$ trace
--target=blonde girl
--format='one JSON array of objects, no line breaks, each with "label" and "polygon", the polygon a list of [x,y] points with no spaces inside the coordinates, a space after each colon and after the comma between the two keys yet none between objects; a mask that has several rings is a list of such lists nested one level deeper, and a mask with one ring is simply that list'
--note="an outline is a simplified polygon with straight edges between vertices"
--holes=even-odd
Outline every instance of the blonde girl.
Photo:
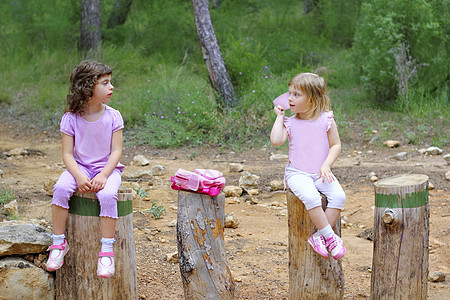
[{"label": "blonde girl", "polygon": [[[290,189],[304,204],[313,223],[318,230],[307,241],[318,254],[325,258],[331,256],[337,260],[345,254],[346,250],[340,237],[336,235],[332,228],[336,223],[344,206],[346,196],[340,184],[331,171],[331,167],[337,159],[341,151],[341,144],[336,124],[332,113],[326,84],[323,78],[313,73],[301,73],[292,78],[289,84],[289,92],[286,96],[284,105],[276,104],[274,110],[276,117],[271,133],[270,138],[273,145],[280,146],[289,138],[289,161],[285,170],[285,179]],[[320,192],[328,198],[327,208],[323,211]],[[291,109],[293,117],[285,117],[285,109]]]}]

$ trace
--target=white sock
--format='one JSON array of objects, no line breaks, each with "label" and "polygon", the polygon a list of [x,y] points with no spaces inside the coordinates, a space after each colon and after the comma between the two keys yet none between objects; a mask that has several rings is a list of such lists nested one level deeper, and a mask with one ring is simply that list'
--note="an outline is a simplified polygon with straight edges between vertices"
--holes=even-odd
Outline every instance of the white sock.
[{"label": "white sock", "polygon": [[53,245],[60,245],[64,243],[65,238],[65,234],[57,235],[52,234],[51,237],[53,240]]},{"label": "white sock", "polygon": [[325,239],[327,239],[334,234],[334,232],[331,226],[329,224],[323,228],[317,231],[323,236],[324,236]]},{"label": "white sock", "polygon": [[102,236],[101,243],[102,243],[101,252],[113,252],[113,244],[115,241],[115,239],[113,238],[103,238]]}]

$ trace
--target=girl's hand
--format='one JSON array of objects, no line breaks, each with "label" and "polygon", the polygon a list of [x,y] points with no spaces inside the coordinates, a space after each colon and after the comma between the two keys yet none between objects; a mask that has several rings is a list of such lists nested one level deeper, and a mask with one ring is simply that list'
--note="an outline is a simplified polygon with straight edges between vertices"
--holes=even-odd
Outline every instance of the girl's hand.
[{"label": "girl's hand", "polygon": [[88,176],[87,176],[83,174],[83,175],[77,178],[76,179],[77,184],[78,188],[82,193],[87,193],[85,192],[91,191],[91,181]]},{"label": "girl's hand", "polygon": [[331,169],[329,165],[327,164],[323,164],[319,171],[319,179],[322,178],[322,182],[324,182],[326,177],[326,180],[330,183],[335,180],[335,178],[331,171]]},{"label": "girl's hand", "polygon": [[99,172],[91,181],[92,190],[93,192],[97,192],[100,190],[104,188],[107,181],[107,177],[106,177],[100,173]]},{"label": "girl's hand", "polygon": [[274,111],[277,116],[283,116],[285,115],[285,111],[283,107],[279,105],[277,105],[274,107]]}]

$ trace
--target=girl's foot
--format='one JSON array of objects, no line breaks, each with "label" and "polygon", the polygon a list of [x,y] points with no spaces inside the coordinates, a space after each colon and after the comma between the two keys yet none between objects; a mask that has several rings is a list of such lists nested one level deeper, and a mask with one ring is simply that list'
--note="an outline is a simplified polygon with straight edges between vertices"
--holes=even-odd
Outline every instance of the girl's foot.
[{"label": "girl's foot", "polygon": [[61,268],[64,263],[64,257],[67,253],[69,250],[69,246],[66,240],[64,240],[63,244],[59,245],[52,245],[47,249],[51,251],[50,252],[46,267],[48,271],[54,271],[60,268]]},{"label": "girl's foot", "polygon": [[329,254],[327,248],[325,244],[325,240],[323,236],[317,232],[316,232],[307,240],[309,244],[313,247],[314,251],[318,253],[321,256],[327,259],[329,258]]},{"label": "girl's foot", "polygon": [[104,278],[108,278],[114,275],[115,271],[114,254],[114,252],[100,252],[99,255],[97,270],[97,275],[100,277]]},{"label": "girl's foot", "polygon": [[343,257],[346,252],[346,248],[343,245],[343,243],[340,237],[335,234],[331,235],[326,241],[326,246],[332,257],[336,260],[341,259],[339,258]]}]

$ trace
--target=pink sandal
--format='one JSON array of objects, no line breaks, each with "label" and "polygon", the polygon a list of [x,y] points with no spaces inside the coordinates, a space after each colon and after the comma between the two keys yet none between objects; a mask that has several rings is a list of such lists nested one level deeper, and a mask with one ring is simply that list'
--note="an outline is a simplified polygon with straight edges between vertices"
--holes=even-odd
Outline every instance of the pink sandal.
[{"label": "pink sandal", "polygon": [[[114,275],[115,271],[114,252],[100,252],[99,255],[97,270],[97,275],[100,277],[104,278],[108,278]],[[104,258],[108,258],[109,259],[104,259]]]},{"label": "pink sandal", "polygon": [[[52,245],[46,250],[50,250],[50,252],[46,267],[48,271],[54,271],[60,268],[61,268],[64,263],[64,257],[67,253],[69,250],[69,246],[66,240],[64,240],[64,243],[60,245]],[[52,253],[57,255],[54,257],[52,257]],[[55,253],[55,251],[58,251],[58,253]]]}]

